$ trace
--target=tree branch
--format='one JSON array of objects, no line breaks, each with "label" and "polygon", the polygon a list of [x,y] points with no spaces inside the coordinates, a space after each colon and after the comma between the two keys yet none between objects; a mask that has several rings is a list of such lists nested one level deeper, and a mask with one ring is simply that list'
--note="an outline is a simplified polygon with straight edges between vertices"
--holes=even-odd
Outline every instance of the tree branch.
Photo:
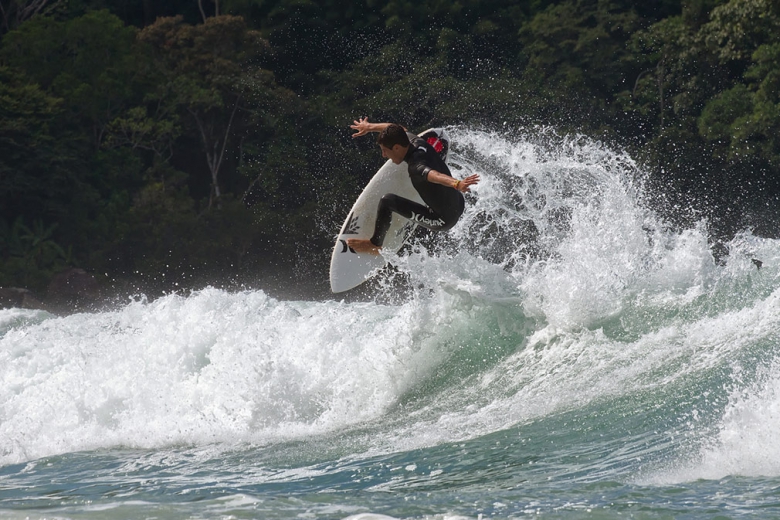
[{"label": "tree branch", "polygon": [[206,22],[206,18],[207,18],[202,4],[202,0],[198,0],[198,6],[204,23]]},{"label": "tree branch", "polygon": [[227,143],[233,121],[238,107],[242,97],[242,95],[239,95],[236,100],[227,127],[225,131],[222,149],[219,158],[217,165],[217,171],[221,165],[227,145]]},{"label": "tree branch", "polygon": [[[21,22],[31,18],[36,15],[40,13],[42,9],[46,6],[49,0],[32,0],[24,7],[19,9],[18,21]],[[54,7],[59,4],[61,0],[56,0],[51,7]]]},{"label": "tree branch", "polygon": [[640,79],[647,73],[651,72],[654,70],[652,69],[648,69],[643,71],[637,76],[634,86],[632,90],[632,97],[636,97],[636,91],[638,87]]}]

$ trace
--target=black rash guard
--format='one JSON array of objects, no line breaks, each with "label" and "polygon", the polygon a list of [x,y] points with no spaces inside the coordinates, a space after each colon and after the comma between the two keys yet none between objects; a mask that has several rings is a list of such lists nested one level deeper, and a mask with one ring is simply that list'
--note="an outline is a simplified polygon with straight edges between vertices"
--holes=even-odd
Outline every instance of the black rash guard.
[{"label": "black rash guard", "polygon": [[426,228],[438,231],[451,229],[457,222],[465,209],[465,199],[461,192],[453,188],[427,181],[429,171],[434,170],[451,177],[451,173],[447,165],[431,145],[421,138],[407,131],[410,141],[410,146],[404,160],[408,165],[409,176],[413,185],[426,205],[422,205],[418,203],[394,194],[389,194],[382,197],[379,204],[375,230],[370,242],[381,248],[392,219],[392,213],[396,213]]},{"label": "black rash guard", "polygon": [[452,188],[427,181],[428,172],[434,170],[451,177],[451,173],[445,162],[427,141],[407,131],[410,142],[410,146],[404,160],[408,165],[408,171],[412,183],[424,202],[435,212],[450,220],[453,216],[456,221],[463,212],[464,204],[464,198],[461,192]]}]

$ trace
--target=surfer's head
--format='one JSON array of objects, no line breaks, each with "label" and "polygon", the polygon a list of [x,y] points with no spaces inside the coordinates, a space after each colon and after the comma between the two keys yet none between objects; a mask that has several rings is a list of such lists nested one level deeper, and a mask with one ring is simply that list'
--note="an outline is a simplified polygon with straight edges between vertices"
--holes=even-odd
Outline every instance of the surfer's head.
[{"label": "surfer's head", "polygon": [[377,141],[382,152],[382,156],[387,158],[396,164],[400,164],[405,158],[410,142],[405,129],[399,125],[395,124],[391,124],[380,132]]}]

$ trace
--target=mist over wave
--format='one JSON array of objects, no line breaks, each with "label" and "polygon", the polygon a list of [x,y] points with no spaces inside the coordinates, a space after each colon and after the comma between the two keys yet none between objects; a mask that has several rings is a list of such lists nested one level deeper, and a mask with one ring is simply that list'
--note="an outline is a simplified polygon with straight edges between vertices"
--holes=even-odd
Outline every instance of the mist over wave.
[{"label": "mist over wave", "polygon": [[[343,444],[338,452],[348,457],[395,452],[466,440],[588,409],[643,417],[639,435],[658,451],[688,454],[637,470],[628,454],[606,453],[600,465],[621,460],[623,478],[647,482],[711,478],[724,474],[780,474],[780,449],[771,425],[776,423],[780,378],[777,366],[780,243],[743,233],[728,244],[730,255],[717,262],[708,245],[706,222],[687,230],[673,230],[644,203],[643,171],[629,156],[590,139],[559,136],[545,128],[502,134],[453,127],[452,170],[457,177],[480,172],[482,181],[468,198],[466,214],[450,233],[413,245],[408,254],[388,258],[410,280],[408,297],[359,303],[278,301],[260,291],[231,293],[211,288],[185,295],[170,295],[151,302],[140,298],[112,311],[59,318],[44,313],[14,309],[0,311],[0,466],[57,454],[102,448],[222,445],[261,445],[317,437]],[[751,260],[762,259],[760,271]]]}]

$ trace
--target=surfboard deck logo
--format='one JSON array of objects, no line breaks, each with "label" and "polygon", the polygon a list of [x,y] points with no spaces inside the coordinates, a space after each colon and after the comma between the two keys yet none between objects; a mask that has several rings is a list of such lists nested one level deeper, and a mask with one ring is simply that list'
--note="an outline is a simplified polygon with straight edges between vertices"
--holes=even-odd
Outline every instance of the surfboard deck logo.
[{"label": "surfboard deck logo", "polygon": [[357,223],[358,221],[358,217],[353,215],[351,212],[347,219],[344,229],[341,234],[345,235],[349,234],[354,235],[360,234],[359,233],[360,228]]},{"label": "surfboard deck logo", "polygon": [[[397,166],[388,160],[371,179],[352,207],[336,239],[331,259],[330,270],[331,289],[335,293],[343,292],[358,286],[370,278],[387,263],[383,256],[357,253],[348,246],[346,241],[352,238],[369,239],[373,234],[379,201],[384,195],[392,193],[419,203],[424,204],[417,191],[413,187],[408,174],[408,165],[404,162]],[[412,235],[416,224],[394,213],[382,248],[389,251],[397,252]],[[446,162],[449,149],[449,138],[443,128],[431,128],[419,134]]]}]

